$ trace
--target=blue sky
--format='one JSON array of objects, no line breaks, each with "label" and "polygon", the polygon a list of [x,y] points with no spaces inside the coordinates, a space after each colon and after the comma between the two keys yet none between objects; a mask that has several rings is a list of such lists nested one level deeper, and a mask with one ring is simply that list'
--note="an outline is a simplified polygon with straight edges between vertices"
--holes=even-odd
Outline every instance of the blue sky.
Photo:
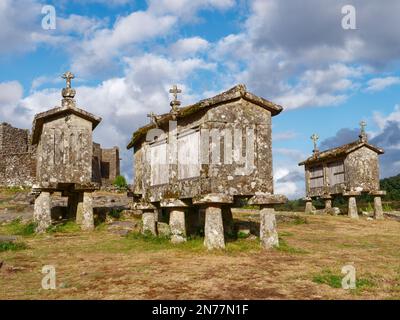
[{"label": "blue sky", "polygon": [[[221,92],[239,83],[244,83],[251,92],[282,105],[285,111],[273,119],[275,188],[277,192],[283,192],[293,199],[304,195],[304,182],[298,162],[309,155],[312,148],[311,133],[318,133],[321,145],[327,148],[356,138],[360,120],[366,120],[371,141],[379,141],[388,152],[382,160],[382,177],[400,173],[400,144],[397,134],[400,121],[400,110],[396,107],[400,100],[400,40],[398,36],[400,4],[397,0],[386,0],[384,7],[379,0],[364,1],[310,0],[299,1],[279,0],[150,0],[146,1],[106,0],[76,1],[0,0],[0,120],[25,128],[30,128],[33,115],[59,104],[63,82],[59,76],[66,70],[72,70],[76,76],[73,84],[77,91],[77,99],[79,106],[102,117],[104,122],[95,130],[95,139],[106,147],[117,145],[122,149],[122,167],[126,176],[132,177],[132,158],[125,148],[133,131],[148,121],[145,115],[151,111],[160,113],[169,111],[168,87],[177,82],[183,90],[181,99],[184,105]],[[44,16],[41,12],[44,5],[52,5],[56,8],[57,26],[55,30],[45,30],[40,26]],[[355,6],[356,30],[342,29],[342,7],[348,4]]]}]

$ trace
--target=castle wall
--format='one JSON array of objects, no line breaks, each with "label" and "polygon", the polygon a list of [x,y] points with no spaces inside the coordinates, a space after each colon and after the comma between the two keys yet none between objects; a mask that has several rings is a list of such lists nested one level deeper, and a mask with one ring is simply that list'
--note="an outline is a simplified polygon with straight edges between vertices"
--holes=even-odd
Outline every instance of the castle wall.
[{"label": "castle wall", "polygon": [[[29,187],[36,183],[37,159],[37,150],[36,146],[32,146],[30,142],[31,138],[29,130],[16,128],[6,123],[0,123],[0,186],[5,187],[25,186]],[[116,176],[120,174],[119,148],[115,147],[110,149],[102,149],[100,144],[93,142],[92,173],[92,181],[100,183],[104,185],[111,185]],[[53,160],[57,160],[58,152],[50,152],[50,155],[53,155]],[[108,178],[101,174],[106,171],[108,172]],[[61,161],[64,161],[64,157],[62,157]]]}]

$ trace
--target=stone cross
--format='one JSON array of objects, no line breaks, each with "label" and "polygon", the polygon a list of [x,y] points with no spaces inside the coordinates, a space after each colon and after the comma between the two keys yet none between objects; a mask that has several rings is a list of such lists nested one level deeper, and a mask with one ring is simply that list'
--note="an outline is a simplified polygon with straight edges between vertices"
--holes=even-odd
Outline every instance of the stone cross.
[{"label": "stone cross", "polygon": [[361,121],[360,123],[361,131],[360,136],[359,136],[361,140],[366,142],[367,140],[367,136],[365,130],[366,125],[367,127],[367,123],[365,121]]},{"label": "stone cross", "polygon": [[69,71],[65,73],[62,76],[63,79],[66,79],[66,88],[71,88],[71,80],[74,79],[74,74],[73,74]]},{"label": "stone cross", "polygon": [[310,138],[311,138],[312,141],[313,139],[314,147],[314,151],[315,151],[319,150],[317,148],[317,142],[319,138],[319,137],[318,135],[314,133]]},{"label": "stone cross", "polygon": [[365,128],[367,125],[368,124],[364,121],[362,121],[360,122],[361,130],[361,134],[365,134]]},{"label": "stone cross", "polygon": [[174,100],[172,101],[176,102],[178,101],[177,97],[178,98],[177,94],[182,92],[181,89],[178,89],[177,85],[173,85],[172,89],[169,90],[169,92],[173,94]]},{"label": "stone cross", "polygon": [[147,117],[149,117],[151,121],[155,126],[156,124],[156,128],[158,126],[157,121],[157,115],[156,117],[155,113],[151,112],[152,113],[147,114]]}]

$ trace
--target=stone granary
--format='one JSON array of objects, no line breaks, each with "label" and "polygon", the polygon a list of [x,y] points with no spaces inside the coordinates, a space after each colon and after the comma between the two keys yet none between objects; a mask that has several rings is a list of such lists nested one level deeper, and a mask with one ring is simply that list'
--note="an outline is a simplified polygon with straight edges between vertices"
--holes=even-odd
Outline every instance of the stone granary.
[{"label": "stone granary", "polygon": [[279,244],[275,226],[274,204],[285,203],[286,197],[273,194],[272,147],[272,131],[271,118],[282,112],[282,107],[248,92],[244,85],[238,85],[227,91],[181,109],[176,95],[181,91],[175,86],[169,91],[174,94],[170,113],[157,116],[150,113],[151,123],[135,131],[127,149],[133,148],[135,178],[133,191],[136,201],[136,208],[143,211],[144,231],[148,230],[156,234],[157,218],[165,216],[169,221],[173,242],[185,241],[187,234],[196,227],[205,230],[205,246],[209,248],[225,248],[224,233],[232,230],[233,222],[230,208],[244,198],[249,199],[250,204],[260,205],[261,225],[260,234],[263,246],[268,247]]},{"label": "stone granary", "polygon": [[366,123],[361,121],[361,132],[358,140],[335,148],[320,152],[317,147],[318,136],[314,134],[311,138],[314,140],[314,146],[313,155],[298,165],[305,165],[306,197],[306,213],[312,213],[312,199],[321,198],[325,200],[325,208],[328,212],[331,209],[333,196],[342,195],[348,199],[348,215],[353,218],[358,218],[358,213],[356,201],[356,196],[366,193],[374,196],[374,212],[376,219],[383,219],[383,213],[381,196],[385,195],[385,191],[380,190],[379,167],[379,160],[378,156],[384,153],[382,149],[368,143],[368,139],[365,130]]},{"label": "stone granary", "polygon": [[[9,124],[4,122],[0,124],[0,187],[31,187],[35,184],[36,176],[37,157],[36,146],[32,146],[31,139],[32,137],[29,130],[16,128]],[[101,148],[100,144],[93,142],[93,159],[92,174],[95,181],[101,183],[102,187],[111,185],[117,176],[120,175],[120,167],[119,148],[115,147],[108,149]]]},{"label": "stone granary", "polygon": [[102,119],[77,107],[74,98],[76,92],[71,86],[71,81],[74,77],[72,73],[68,72],[63,75],[68,85],[62,91],[63,98],[61,107],[56,107],[50,110],[36,115],[33,122],[32,137],[32,144],[37,146],[37,156],[36,185],[33,189],[37,195],[34,207],[34,220],[38,223],[37,232],[43,232],[51,225],[51,192],[61,192],[63,196],[68,197],[68,209],[71,214],[76,214],[76,218],[83,230],[89,230],[94,228],[92,200],[92,192],[99,188],[99,184],[92,181],[92,171],[93,151],[92,132]]}]

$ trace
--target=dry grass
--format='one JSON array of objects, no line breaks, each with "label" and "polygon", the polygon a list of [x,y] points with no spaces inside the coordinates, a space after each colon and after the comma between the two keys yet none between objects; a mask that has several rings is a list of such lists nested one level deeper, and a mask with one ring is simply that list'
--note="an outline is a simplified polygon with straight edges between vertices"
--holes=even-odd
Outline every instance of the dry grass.
[{"label": "dry grass", "polygon": [[[185,244],[173,246],[165,240],[144,239],[140,237],[121,238],[102,229],[91,233],[54,233],[42,236],[30,236],[23,239],[29,248],[24,250],[0,252],[0,259],[4,264],[0,271],[0,298],[5,299],[400,299],[400,293],[400,240],[400,223],[395,221],[369,221],[365,220],[353,221],[346,217],[316,216],[307,216],[307,223],[301,224],[286,222],[278,224],[283,249],[267,251],[259,249],[258,240],[240,240],[228,243],[226,251],[208,252],[202,247],[202,239],[194,239]],[[338,277],[342,277],[341,267],[352,262],[356,268],[360,286],[356,290],[348,291],[337,287]],[[58,290],[41,290],[41,266],[50,264],[56,266]]]}]

